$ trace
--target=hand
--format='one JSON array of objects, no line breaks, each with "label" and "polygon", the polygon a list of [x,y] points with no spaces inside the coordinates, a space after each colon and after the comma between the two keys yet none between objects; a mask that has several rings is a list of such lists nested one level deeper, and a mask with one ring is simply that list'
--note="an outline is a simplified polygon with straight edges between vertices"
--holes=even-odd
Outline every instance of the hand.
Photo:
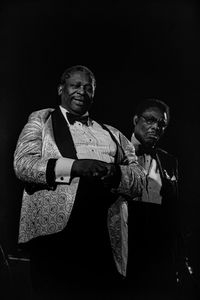
[{"label": "hand", "polygon": [[110,188],[117,185],[118,185],[119,181],[121,177],[121,172],[119,166],[115,165],[116,164],[107,163],[102,161],[91,159],[81,159],[79,160],[75,160],[72,166],[72,168],[71,173],[72,177],[81,177],[96,178],[100,179],[105,188]]},{"label": "hand", "polygon": [[118,165],[113,164],[109,163],[111,164],[107,164],[107,174],[101,177],[102,182],[105,188],[110,188],[118,186],[121,177],[121,173],[120,168]]},{"label": "hand", "polygon": [[105,162],[93,159],[78,159],[80,160],[75,160],[72,166],[72,168],[71,173],[72,177],[90,177],[101,178],[107,175],[109,167],[108,166],[109,164]]}]

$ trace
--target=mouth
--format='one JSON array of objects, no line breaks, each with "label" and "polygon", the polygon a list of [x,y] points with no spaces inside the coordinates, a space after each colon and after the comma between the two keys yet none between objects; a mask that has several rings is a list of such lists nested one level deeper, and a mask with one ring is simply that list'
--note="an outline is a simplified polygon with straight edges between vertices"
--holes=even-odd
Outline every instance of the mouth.
[{"label": "mouth", "polygon": [[154,140],[156,140],[160,137],[155,133],[149,133],[148,132],[147,137]]},{"label": "mouth", "polygon": [[73,97],[74,100],[84,101],[84,97]]},{"label": "mouth", "polygon": [[85,103],[84,99],[82,98],[73,98],[73,101],[78,105],[84,105]]}]

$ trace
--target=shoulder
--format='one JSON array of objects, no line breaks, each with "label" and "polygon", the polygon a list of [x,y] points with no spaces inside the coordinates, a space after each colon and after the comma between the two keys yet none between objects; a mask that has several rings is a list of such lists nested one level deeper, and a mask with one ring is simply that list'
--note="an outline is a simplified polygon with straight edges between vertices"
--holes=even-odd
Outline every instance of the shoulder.
[{"label": "shoulder", "polygon": [[46,121],[54,110],[54,108],[45,108],[47,109],[38,110],[31,113],[28,118],[29,121],[34,120],[41,120],[42,122],[46,122]]},{"label": "shoulder", "polygon": [[157,148],[156,151],[158,153],[159,157],[163,158],[168,161],[172,161],[177,162],[177,157],[163,149],[159,148]]}]

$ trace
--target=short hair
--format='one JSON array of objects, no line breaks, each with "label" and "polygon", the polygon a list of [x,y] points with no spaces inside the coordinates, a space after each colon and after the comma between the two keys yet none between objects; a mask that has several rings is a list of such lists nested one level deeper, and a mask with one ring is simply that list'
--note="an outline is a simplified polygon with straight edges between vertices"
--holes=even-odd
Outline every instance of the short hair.
[{"label": "short hair", "polygon": [[136,108],[135,115],[137,115],[139,116],[145,111],[149,108],[154,107],[156,107],[162,111],[162,112],[167,114],[167,121],[169,124],[170,116],[170,109],[168,105],[163,101],[158,99],[152,98],[148,98],[139,103],[137,107]]},{"label": "short hair", "polygon": [[94,75],[92,71],[88,68],[82,65],[76,65],[71,67],[70,67],[66,69],[63,73],[61,77],[60,82],[61,85],[65,84],[66,80],[67,79],[69,78],[71,74],[77,71],[85,72],[90,78],[92,82],[92,86],[93,84],[95,90],[96,86],[96,80]]}]

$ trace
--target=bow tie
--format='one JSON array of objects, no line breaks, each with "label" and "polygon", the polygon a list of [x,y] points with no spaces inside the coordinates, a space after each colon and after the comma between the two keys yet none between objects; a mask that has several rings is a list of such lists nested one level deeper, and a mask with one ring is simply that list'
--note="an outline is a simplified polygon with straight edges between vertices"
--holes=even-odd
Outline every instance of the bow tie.
[{"label": "bow tie", "polygon": [[136,154],[137,156],[141,156],[145,154],[148,154],[152,156],[152,157],[155,156],[155,149],[153,148],[148,148],[144,146],[141,144],[136,148]]},{"label": "bow tie", "polygon": [[83,124],[88,126],[88,122],[89,118],[87,114],[87,116],[78,116],[67,112],[66,115],[68,120],[71,125],[72,125],[77,121],[82,123]]}]

